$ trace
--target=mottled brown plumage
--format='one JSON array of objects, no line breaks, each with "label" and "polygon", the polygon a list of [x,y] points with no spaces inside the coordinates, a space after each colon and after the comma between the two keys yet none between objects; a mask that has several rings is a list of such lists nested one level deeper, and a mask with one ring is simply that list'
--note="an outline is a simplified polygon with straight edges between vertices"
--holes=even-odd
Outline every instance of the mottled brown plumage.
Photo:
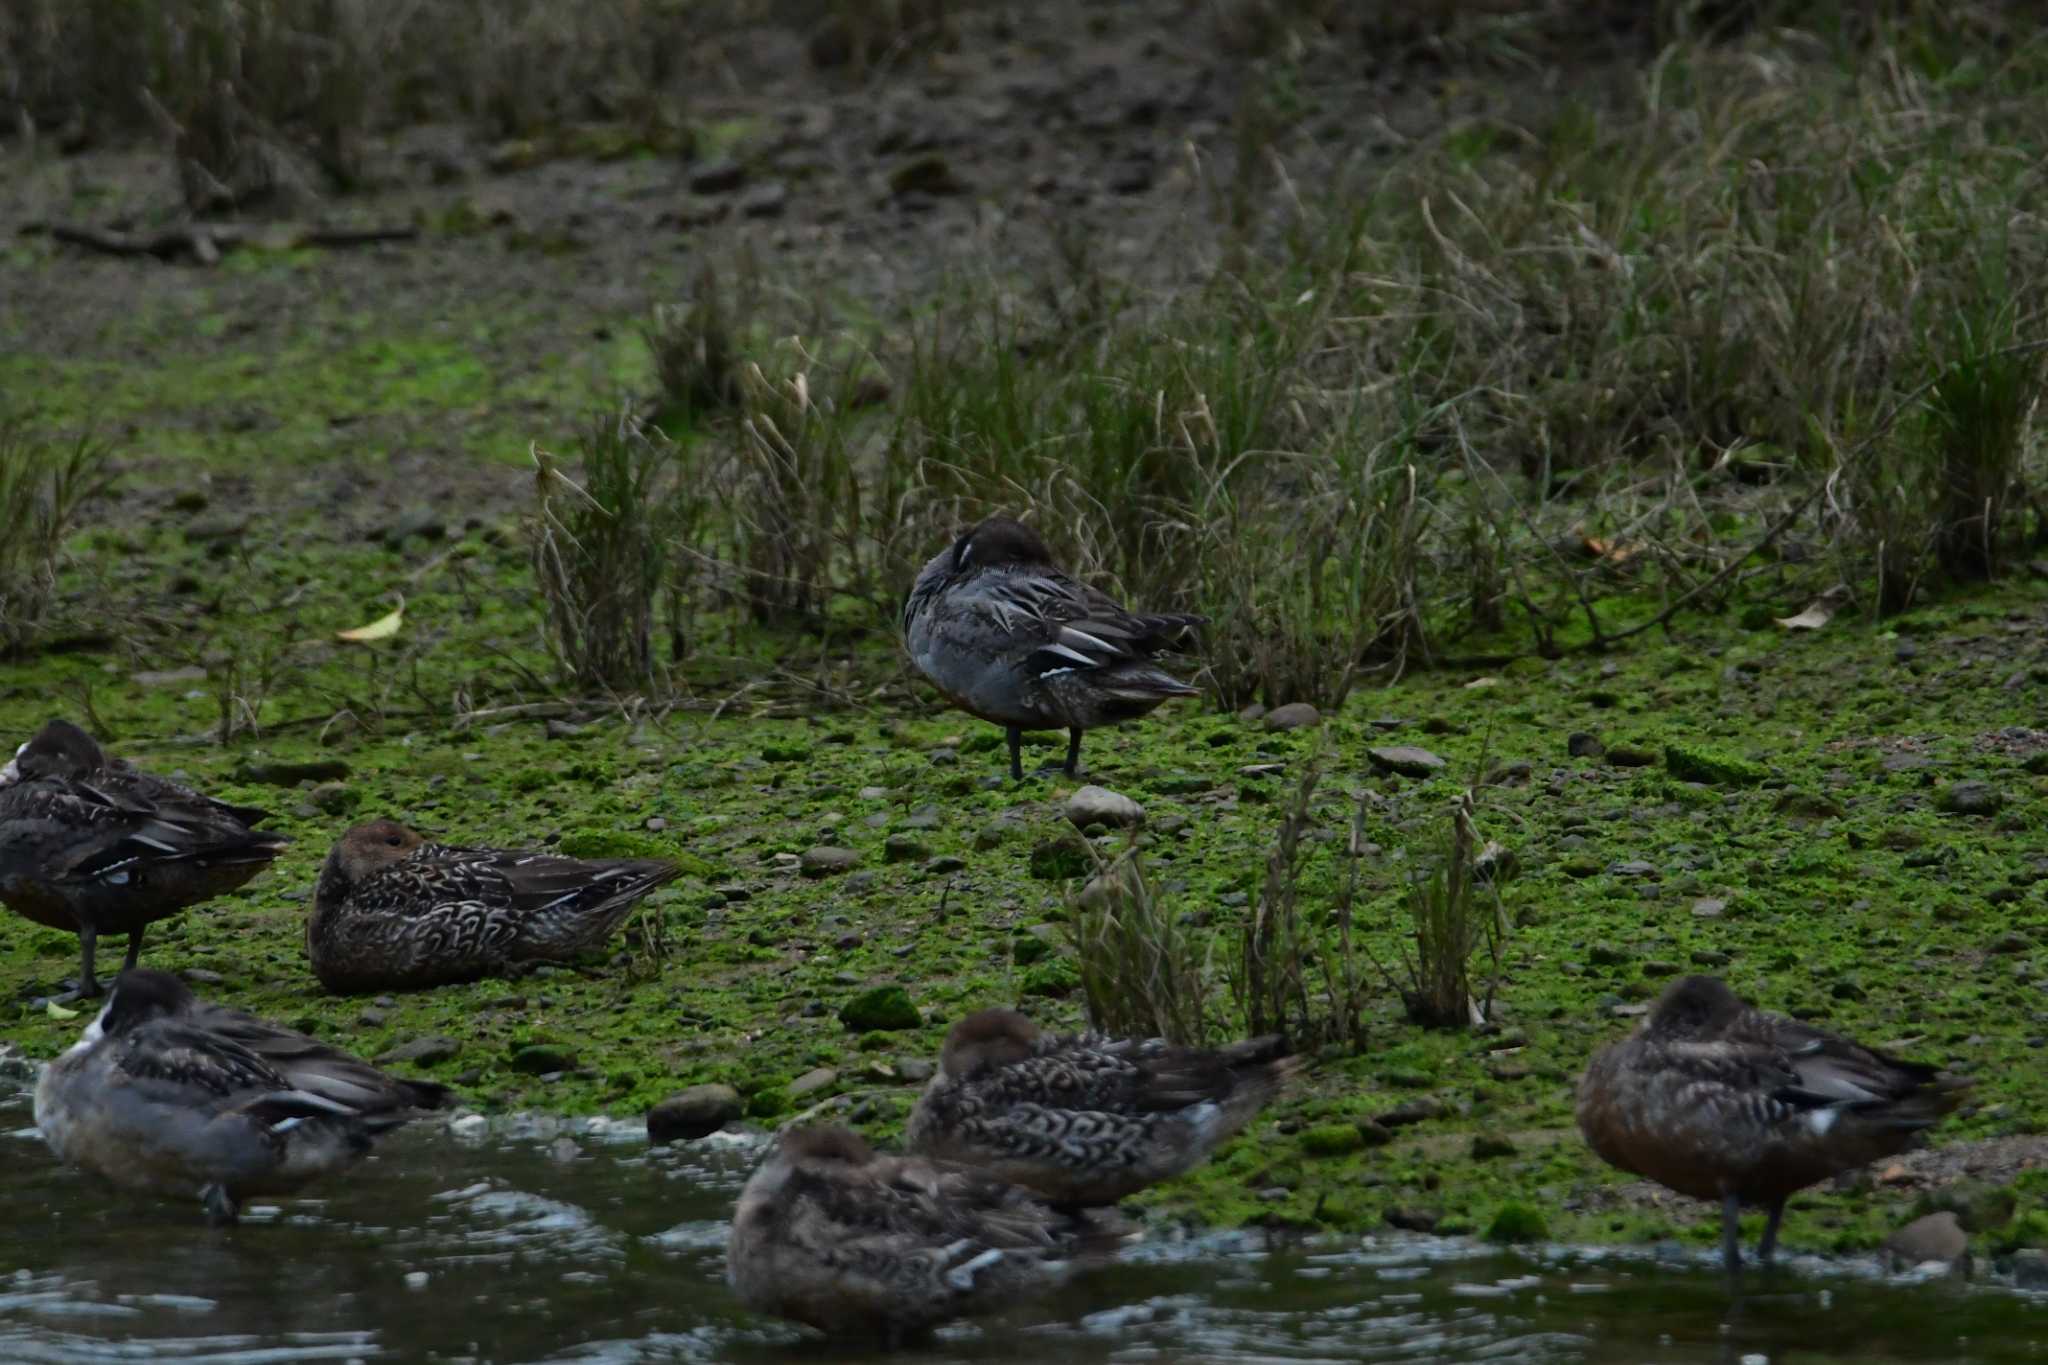
[{"label": "mottled brown plumage", "polygon": [[314,908],[307,927],[307,950],[316,974],[331,991],[350,992],[424,987],[506,973],[524,964],[569,958],[606,940],[644,895],[680,875],[677,863],[649,859],[581,860],[546,853],[452,846],[429,842],[399,823],[378,819],[350,829],[331,851],[315,888]]},{"label": "mottled brown plumage", "polygon": [[453,1098],[444,1086],[389,1077],[363,1061],[284,1027],[197,1000],[176,976],[138,969],[118,975],[106,1005],[72,1048],[44,1069],[35,1093],[35,1121],[58,1158],[127,1189],[201,1199],[214,1222],[232,1223],[248,1196],[291,1194],[313,1179],[347,1169],[369,1151],[373,1137]]},{"label": "mottled brown plumage", "polygon": [[1035,1194],[978,1170],[921,1158],[880,1155],[843,1127],[785,1131],[741,1192],[733,1220],[727,1259],[728,1281],[747,1307],[812,1326],[834,1336],[876,1339],[892,1345],[921,1336],[946,1320],[994,1312],[1054,1283],[1072,1259],[1111,1251],[1130,1229],[1112,1214],[1060,1212]]},{"label": "mottled brown plumage", "polygon": [[1206,619],[1192,614],[1133,614],[1097,588],[1078,582],[1054,565],[1042,539],[1030,527],[1006,518],[991,518],[969,530],[922,568],[906,601],[901,623],[912,661],[954,706],[1006,729],[1013,779],[1022,780],[1021,736],[1024,729],[1067,728],[1071,736],[1064,772],[1076,777],[1084,731],[1142,716],[1173,697],[1197,695],[1199,690],[1167,674],[1149,661]]},{"label": "mottled brown plumage", "polygon": [[51,720],[0,772],[0,902],[37,924],[77,933],[82,943],[78,996],[97,996],[96,941],[103,932],[128,935],[127,968],[135,967],[146,925],[242,886],[271,863],[289,841],[252,827],[268,817],[261,809],[230,805],[108,758],[89,734],[64,720]]},{"label": "mottled brown plumage", "polygon": [[939,1067],[911,1115],[905,1137],[911,1151],[971,1164],[1065,1204],[1096,1205],[1114,1203],[1152,1184],[1187,1172],[1246,1126],[1299,1068],[1277,1037],[1255,1039],[1214,1050],[1179,1047],[1160,1040],[1120,1040],[1097,1034],[1050,1037],[1017,1010],[991,1009],[968,1015],[952,1026]]},{"label": "mottled brown plumage", "polygon": [[1668,986],[1638,1032],[1597,1052],[1579,1085],[1577,1124],[1594,1151],[1609,1163],[1692,1197],[1722,1201],[1725,1257],[1731,1274],[1739,1268],[1739,1208],[1745,1203],[1769,1210],[1759,1255],[1769,1262],[1786,1199],[1803,1188],[1913,1146],[1922,1132],[1958,1106],[1971,1082],[1874,1050],[1818,1028],[1753,1008],[1714,976],[1689,976]]}]

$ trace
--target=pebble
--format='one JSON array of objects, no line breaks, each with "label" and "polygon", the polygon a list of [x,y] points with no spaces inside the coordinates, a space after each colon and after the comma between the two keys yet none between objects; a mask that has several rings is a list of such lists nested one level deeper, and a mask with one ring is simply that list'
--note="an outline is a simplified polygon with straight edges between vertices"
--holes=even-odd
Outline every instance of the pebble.
[{"label": "pebble", "polygon": [[1968,1253],[1968,1238],[1954,1211],[1938,1211],[1914,1220],[1898,1230],[1885,1242],[1885,1250],[1909,1266],[1932,1261],[1953,1264]]},{"label": "pebble", "polygon": [[1266,713],[1263,719],[1264,728],[1270,731],[1286,731],[1319,726],[1322,722],[1322,715],[1314,705],[1304,702],[1295,702],[1280,706]]},{"label": "pebble", "polygon": [[1598,758],[1606,753],[1605,745],[1596,735],[1586,732],[1572,732],[1567,739],[1567,747],[1569,755],[1576,758]]},{"label": "pebble", "polygon": [[890,862],[922,861],[930,856],[930,847],[911,833],[897,833],[888,836],[884,846],[884,858]]},{"label": "pebble", "polygon": [[1693,902],[1691,910],[1696,917],[1705,918],[1719,918],[1725,913],[1727,904],[1724,899],[1715,897],[1701,897]]},{"label": "pebble", "polygon": [[656,1104],[646,1114],[649,1141],[660,1143],[701,1138],[742,1116],[744,1107],[736,1090],[726,1085],[713,1083],[693,1086]]},{"label": "pebble", "polygon": [[1997,813],[2004,804],[2003,793],[1990,783],[1975,780],[1953,782],[1941,791],[1939,801],[1941,808],[1951,813],[1963,815],[1988,815]]},{"label": "pebble", "polygon": [[405,1273],[402,1281],[408,1289],[417,1291],[425,1289],[431,1280],[428,1272],[416,1270]]},{"label": "pebble", "polygon": [[1133,799],[1100,786],[1088,785],[1073,793],[1065,804],[1064,812],[1068,820],[1079,829],[1092,824],[1101,824],[1120,827],[1133,826],[1143,822],[1144,808]]},{"label": "pebble", "polygon": [[453,1038],[442,1036],[431,1036],[411,1040],[399,1045],[374,1058],[376,1064],[382,1066],[400,1062],[411,1062],[423,1065],[429,1065],[454,1058],[461,1049],[461,1044]]},{"label": "pebble", "polygon": [[790,1099],[797,1100],[829,1088],[837,1082],[840,1073],[830,1067],[819,1067],[805,1073],[790,1082],[785,1089]]},{"label": "pebble", "polygon": [[1372,747],[1367,750],[1367,756],[1374,766],[1383,771],[1416,778],[1427,778],[1446,766],[1446,760],[1430,751],[1416,746],[1397,745]]},{"label": "pebble", "polygon": [[853,850],[835,846],[818,846],[805,851],[799,859],[799,867],[804,877],[819,878],[845,872],[856,866],[860,861],[860,854]]}]

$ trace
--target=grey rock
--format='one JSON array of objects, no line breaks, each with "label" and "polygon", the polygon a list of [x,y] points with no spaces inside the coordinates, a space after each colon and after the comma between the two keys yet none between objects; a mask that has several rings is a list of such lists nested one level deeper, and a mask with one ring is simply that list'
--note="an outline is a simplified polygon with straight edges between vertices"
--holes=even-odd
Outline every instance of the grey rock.
[{"label": "grey rock", "polygon": [[2019,1288],[2036,1290],[2048,1289],[2048,1252],[2035,1248],[2024,1248],[2013,1253],[2010,1264],[2015,1286]]},{"label": "grey rock", "polygon": [[1953,782],[1942,790],[1939,800],[1941,808],[1951,813],[1965,815],[1985,815],[1994,814],[2001,809],[2004,803],[2003,793],[1990,783],[1975,780]]},{"label": "grey rock", "polygon": [[693,168],[688,179],[689,190],[698,194],[709,195],[729,193],[740,188],[746,179],[746,167],[731,157],[719,157]]},{"label": "grey rock", "polygon": [[1597,736],[1586,732],[1574,732],[1568,735],[1567,746],[1569,755],[1576,758],[1599,758],[1607,752],[1605,746]]},{"label": "grey rock", "polygon": [[1659,755],[1650,749],[1636,745],[1618,744],[1607,749],[1606,757],[1609,764],[1620,767],[1645,767],[1654,765],[1659,762]]},{"label": "grey rock", "polygon": [[1267,709],[1263,704],[1254,702],[1241,709],[1237,714],[1238,721],[1247,725],[1256,723],[1263,719],[1267,713]]},{"label": "grey rock", "polygon": [[736,205],[741,216],[755,219],[777,217],[783,214],[787,207],[788,193],[786,186],[780,182],[771,181],[749,188],[737,198]]},{"label": "grey rock", "polygon": [[223,985],[226,979],[218,972],[203,968],[187,968],[182,971],[181,975],[188,984],[215,987]]},{"label": "grey rock", "polygon": [[948,875],[963,870],[966,866],[965,859],[950,855],[943,855],[931,859],[926,865],[927,871],[935,875]]},{"label": "grey rock", "polygon": [[203,666],[194,665],[185,667],[163,670],[141,670],[130,675],[130,680],[140,686],[149,688],[205,681],[208,674]]},{"label": "grey rock", "polygon": [[1075,792],[1067,801],[1064,810],[1067,819],[1077,827],[1084,828],[1091,824],[1101,824],[1120,827],[1132,826],[1141,823],[1144,817],[1143,807],[1133,799],[1100,786],[1088,785]]},{"label": "grey rock", "polygon": [[896,1064],[896,1073],[903,1082],[914,1084],[921,1084],[930,1080],[936,1069],[933,1063],[924,1059],[901,1059]]},{"label": "grey rock", "polygon": [[1969,1239],[1955,1212],[1945,1210],[1928,1214],[1902,1227],[1887,1240],[1884,1250],[1908,1266],[1934,1261],[1954,1264],[1968,1254]]},{"label": "grey rock", "polygon": [[897,833],[889,836],[885,842],[884,849],[885,860],[891,862],[923,861],[930,856],[930,848],[912,833]]},{"label": "grey rock", "polygon": [[858,865],[861,859],[858,852],[838,846],[818,846],[805,851],[800,857],[799,864],[803,876],[811,878],[820,878],[846,872]]},{"label": "grey rock", "polygon": [[1396,745],[1371,747],[1367,751],[1367,756],[1374,766],[1383,771],[1416,778],[1427,778],[1446,766],[1446,760],[1430,751],[1416,746]]},{"label": "grey rock", "polygon": [[740,1118],[745,1110],[740,1097],[732,1087],[721,1084],[704,1084],[691,1087],[658,1103],[647,1112],[647,1125],[650,1141],[657,1143],[700,1138],[714,1132],[728,1122]]},{"label": "grey rock", "polygon": [[318,784],[307,793],[307,801],[321,812],[332,815],[341,815],[353,810],[359,801],[359,794],[344,783],[331,781]]},{"label": "grey rock", "polygon": [[1719,918],[1726,912],[1726,903],[1725,899],[1714,897],[1701,897],[1693,902],[1691,909],[1695,916],[1701,918]]},{"label": "grey rock", "polygon": [[1322,722],[1322,715],[1315,706],[1305,702],[1295,702],[1283,705],[1268,712],[1263,719],[1264,727],[1270,731],[1286,731],[1319,726]]},{"label": "grey rock", "polygon": [[791,1081],[785,1089],[792,1102],[832,1087],[838,1081],[838,1072],[833,1068],[821,1067],[807,1072]]},{"label": "grey rock", "polygon": [[1414,1124],[1442,1117],[1446,1111],[1444,1104],[1433,1097],[1425,1096],[1406,1102],[1375,1117],[1372,1121],[1382,1128],[1387,1129]]},{"label": "grey rock", "polygon": [[561,1073],[574,1069],[577,1064],[575,1054],[565,1049],[544,1045],[531,1045],[520,1048],[511,1058],[510,1067],[513,1071],[523,1074],[539,1076]]},{"label": "grey rock", "polygon": [[455,1039],[444,1036],[430,1036],[410,1040],[395,1047],[373,1059],[380,1066],[403,1062],[430,1065],[451,1059],[459,1053],[462,1045]]}]

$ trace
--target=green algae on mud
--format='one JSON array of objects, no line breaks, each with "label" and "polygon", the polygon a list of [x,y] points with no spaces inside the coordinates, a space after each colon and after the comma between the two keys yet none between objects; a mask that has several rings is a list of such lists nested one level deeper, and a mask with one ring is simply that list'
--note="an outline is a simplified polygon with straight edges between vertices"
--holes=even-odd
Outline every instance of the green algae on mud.
[{"label": "green algae on mud", "polygon": [[[203,525],[219,511],[193,499],[182,513],[85,537],[126,556],[82,555],[73,592],[112,576],[160,605],[121,645],[87,640],[0,671],[0,732],[25,735],[54,710],[91,721],[123,756],[270,810],[294,844],[266,878],[151,930],[146,961],[190,975],[203,991],[376,1057],[428,1039],[427,1060],[392,1064],[454,1085],[478,1108],[633,1114],[691,1083],[732,1084],[757,1122],[832,1109],[882,1139],[894,1136],[951,1020],[973,1007],[1018,1001],[1055,1026],[1082,1022],[1062,921],[1065,882],[1092,865],[1060,810],[1074,783],[1040,776],[1012,786],[990,732],[903,683],[894,647],[875,631],[799,642],[733,626],[730,657],[699,660],[704,676],[759,676],[763,659],[800,657],[815,694],[880,697],[863,708],[810,710],[766,687],[711,708],[638,713],[603,703],[533,703],[530,681],[544,674],[523,547],[491,520],[454,538],[361,538],[302,509],[243,530],[225,555]],[[1680,1201],[1647,1197],[1592,1159],[1571,1128],[1572,1083],[1590,1051],[1625,1027],[1672,973],[1712,969],[1756,1000],[1978,1075],[1975,1101],[1936,1142],[2032,1135],[2048,1117],[2034,1074],[2048,1031],[2038,992],[2048,931],[2048,734],[2038,730],[2048,591],[2022,584],[1927,609],[1885,631],[1843,620],[1811,635],[1686,618],[1638,650],[1421,674],[1356,695],[1317,732],[1274,732],[1188,704],[1091,738],[1086,777],[1145,803],[1148,874],[1218,940],[1219,961],[1259,889],[1286,782],[1327,745],[1302,891],[1313,915],[1339,886],[1344,834],[1360,788],[1380,793],[1359,926],[1383,961],[1400,950],[1402,894],[1462,778],[1381,775],[1363,757],[1374,743],[1420,743],[1468,775],[1485,755],[1502,783],[1480,790],[1479,825],[1519,857],[1495,1028],[1482,1033],[1423,1032],[1384,991],[1359,1056],[1325,1056],[1295,1092],[1207,1166],[1144,1197],[1162,1217],[1362,1229],[1391,1220],[1445,1232],[1600,1241],[1713,1235],[1713,1221]],[[654,896],[612,950],[513,980],[362,999],[318,994],[302,955],[303,923],[316,868],[342,826],[383,814],[458,840],[685,860],[686,876]],[[78,1029],[27,1007],[71,971],[73,939],[0,916],[1,1039],[49,1057]],[[1870,1247],[1909,1214],[1916,1177],[1875,1189],[1812,1190],[1792,1204],[1793,1246]],[[1570,733],[1589,730],[1669,760],[1638,768],[1566,754]],[[377,615],[395,592],[407,597],[400,638],[346,647],[331,633]],[[2048,1236],[2048,1189],[2023,1179],[2006,1242]],[[2003,798],[1988,816],[1943,809],[1956,781],[1989,782]],[[864,997],[891,1004],[891,1031],[855,1032],[844,1013]],[[852,852],[851,868],[805,877],[801,855],[825,844]],[[206,738],[226,716],[240,735],[224,747]]]}]

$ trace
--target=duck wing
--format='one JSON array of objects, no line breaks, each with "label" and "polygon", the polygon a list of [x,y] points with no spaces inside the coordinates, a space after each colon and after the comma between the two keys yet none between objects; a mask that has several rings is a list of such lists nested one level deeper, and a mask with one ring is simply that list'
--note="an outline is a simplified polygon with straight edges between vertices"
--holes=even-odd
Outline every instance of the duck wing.
[{"label": "duck wing", "polygon": [[602,939],[641,896],[681,874],[678,864],[657,860],[579,860],[549,854],[424,844],[366,881],[349,897],[354,912],[418,921],[439,921],[453,948],[486,955],[515,952],[566,953]]},{"label": "duck wing", "polygon": [[51,856],[48,874],[56,882],[103,881],[133,866],[185,861],[212,864],[269,863],[289,842],[276,834],[252,830],[238,813],[251,808],[230,807],[172,784],[138,779],[142,775],[109,770],[82,778],[43,778],[17,798],[16,815],[68,831],[72,837]]},{"label": "duck wing", "polygon": [[437,1110],[454,1104],[455,1092],[438,1083],[403,1079],[392,1076],[360,1058],[297,1031],[223,1006],[203,1003],[193,1015],[195,1025],[259,1058],[287,1081],[293,1089],[322,1096],[361,1114],[406,1110]]},{"label": "duck wing", "polygon": [[970,577],[955,590],[958,603],[994,626],[1024,658],[1024,666],[1042,674],[1062,670],[1099,670],[1144,661],[1176,641],[1186,630],[1207,620],[1195,614],[1134,614],[1101,591],[1050,567],[1024,568],[1002,566]]}]

